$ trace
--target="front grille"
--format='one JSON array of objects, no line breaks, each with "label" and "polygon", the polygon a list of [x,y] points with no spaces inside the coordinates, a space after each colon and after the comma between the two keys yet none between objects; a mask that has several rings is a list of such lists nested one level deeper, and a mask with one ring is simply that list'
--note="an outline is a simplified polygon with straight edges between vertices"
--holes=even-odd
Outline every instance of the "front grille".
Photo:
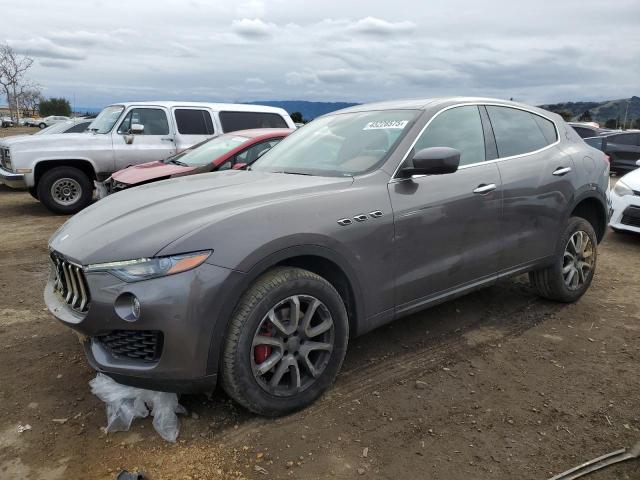
[{"label": "front grille", "polygon": [[627,225],[640,228],[640,207],[633,206],[629,206],[623,211],[623,215],[620,223]]},{"label": "front grille", "polygon": [[82,266],[71,263],[57,253],[52,251],[50,255],[52,263],[52,268],[54,276],[54,289],[74,311],[81,313],[86,313],[90,305],[90,294]]},{"label": "front grille", "polygon": [[0,165],[5,169],[10,170],[10,153],[9,149],[5,147],[1,147],[0,150]]},{"label": "front grille", "polygon": [[126,358],[148,362],[154,362],[159,359],[162,351],[163,341],[163,335],[161,331],[147,330],[116,330],[105,336],[97,338],[109,352],[116,358]]}]

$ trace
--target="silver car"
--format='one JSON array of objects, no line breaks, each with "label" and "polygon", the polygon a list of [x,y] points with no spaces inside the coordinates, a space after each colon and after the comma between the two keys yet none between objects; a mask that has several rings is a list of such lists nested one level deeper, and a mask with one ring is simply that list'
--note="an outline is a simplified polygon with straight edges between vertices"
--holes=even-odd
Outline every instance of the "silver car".
[{"label": "silver car", "polygon": [[245,171],[237,170],[179,178],[148,184],[109,197],[71,218],[50,240],[52,272],[44,294],[47,306],[56,317],[80,335],[90,365],[120,382],[147,388],[181,392],[211,390],[219,380],[228,394],[251,411],[273,417],[310,405],[333,382],[341,366],[350,339],[393,320],[508,277],[528,272],[534,289],[544,297],[563,302],[577,301],[588,289],[596,268],[597,246],[604,236],[608,218],[608,164],[603,153],[589,147],[558,115],[517,103],[479,98],[444,98],[361,105],[320,117],[282,141]]}]

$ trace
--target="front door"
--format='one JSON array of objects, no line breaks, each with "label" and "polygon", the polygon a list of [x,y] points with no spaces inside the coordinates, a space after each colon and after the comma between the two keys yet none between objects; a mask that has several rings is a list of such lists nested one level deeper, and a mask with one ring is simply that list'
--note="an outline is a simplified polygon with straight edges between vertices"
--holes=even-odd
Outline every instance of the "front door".
[{"label": "front door", "polygon": [[425,176],[406,179],[393,178],[388,187],[393,210],[395,229],[394,249],[396,274],[396,313],[404,313],[447,294],[477,282],[491,281],[496,276],[500,247],[499,233],[501,220],[502,194],[499,171],[485,147],[483,127],[478,105],[454,107],[437,115],[419,137],[413,151],[440,146],[456,148],[461,152],[461,162],[457,173]]},{"label": "front door", "polygon": [[[174,137],[170,127],[166,110],[158,107],[135,107],[128,111],[114,132],[113,144],[116,170],[132,165],[155,161],[164,159],[176,153]],[[139,133],[133,133],[132,125],[143,125],[143,131]]]}]

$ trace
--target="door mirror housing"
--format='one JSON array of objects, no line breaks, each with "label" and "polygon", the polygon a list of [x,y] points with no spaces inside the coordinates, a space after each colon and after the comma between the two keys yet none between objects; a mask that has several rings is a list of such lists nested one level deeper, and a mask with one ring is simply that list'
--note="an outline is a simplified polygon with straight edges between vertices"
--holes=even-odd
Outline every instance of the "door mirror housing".
[{"label": "door mirror housing", "polygon": [[131,126],[130,131],[131,134],[143,134],[144,132],[144,125],[135,123],[134,122]]},{"label": "door mirror housing", "polygon": [[639,167],[640,167],[640,159],[636,161],[636,165]]},{"label": "door mirror housing", "polygon": [[412,162],[413,166],[408,166],[401,169],[399,173],[401,178],[409,178],[415,175],[432,175],[447,174],[456,172],[459,166],[461,153],[456,149],[448,147],[432,147],[420,150],[413,155]]}]

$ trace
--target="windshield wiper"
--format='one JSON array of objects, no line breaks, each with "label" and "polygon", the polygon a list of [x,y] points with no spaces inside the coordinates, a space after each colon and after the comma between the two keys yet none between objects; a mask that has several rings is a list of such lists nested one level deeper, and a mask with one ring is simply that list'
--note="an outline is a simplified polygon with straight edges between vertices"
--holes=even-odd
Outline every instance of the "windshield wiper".
[{"label": "windshield wiper", "polygon": [[176,159],[170,159],[169,158],[168,163],[172,163],[181,166],[188,167],[189,165]]},{"label": "windshield wiper", "polygon": [[288,174],[297,175],[312,176],[312,174],[299,172],[284,171],[284,170],[278,173]]}]

